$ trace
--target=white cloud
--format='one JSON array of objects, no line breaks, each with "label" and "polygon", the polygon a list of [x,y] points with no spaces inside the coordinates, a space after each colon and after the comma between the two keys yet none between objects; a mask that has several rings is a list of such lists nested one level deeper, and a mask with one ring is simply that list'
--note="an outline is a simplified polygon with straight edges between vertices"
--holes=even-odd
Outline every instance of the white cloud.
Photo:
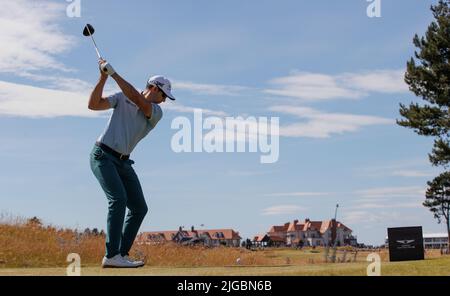
[{"label": "white cloud", "polygon": [[396,170],[398,171],[394,171],[390,174],[393,176],[408,177],[430,177],[434,175],[430,172],[421,171],[417,170]]},{"label": "white cloud", "polygon": [[410,159],[398,161],[384,165],[369,166],[362,168],[355,169],[355,173],[359,176],[363,175],[370,177],[389,177],[389,176],[410,178],[429,177],[436,176],[439,172],[439,170],[430,166],[429,162],[425,159]]},{"label": "white cloud", "polygon": [[[57,60],[57,55],[70,49],[74,44],[75,38],[62,32],[57,22],[61,17],[65,17],[66,4],[47,1],[7,0],[0,0],[0,25],[2,29],[0,36],[0,43],[4,45],[0,49],[0,72],[11,73],[19,77],[46,83],[45,88],[37,87],[6,82],[0,82],[2,86],[0,101],[1,114],[6,115],[41,117],[66,116],[92,116],[92,111],[86,110],[86,100],[94,85],[83,80],[54,74],[54,70],[61,72],[67,72],[68,67]],[[220,94],[233,95],[246,89],[245,87],[220,85],[212,85],[178,82],[177,87],[207,94]],[[166,104],[167,109],[182,113],[193,112],[194,108],[179,105],[172,105]],[[226,112],[203,109],[206,115],[226,116]],[[120,90],[115,86],[106,85],[105,93],[111,93]],[[53,70],[52,74],[48,74],[46,70]],[[30,102],[33,102],[33,108],[30,108]]]},{"label": "white cloud", "polygon": [[395,124],[394,120],[373,116],[358,115],[337,113],[325,113],[311,108],[290,106],[274,106],[269,108],[269,110],[281,113],[289,114],[305,120],[305,121],[280,127],[280,135],[288,137],[299,137],[322,138],[327,138],[334,134],[342,134],[346,132],[354,132],[365,126],[376,125],[382,125]]},{"label": "white cloud", "polygon": [[248,91],[252,88],[242,86],[230,85],[205,84],[194,83],[192,82],[174,81],[174,87],[178,90],[187,90],[192,92],[198,95],[214,95],[235,96],[239,96]]},{"label": "white cloud", "polygon": [[421,186],[405,186],[403,187],[384,187],[367,189],[363,190],[359,190],[355,191],[355,194],[362,198],[376,199],[377,198],[385,198],[408,197],[424,197],[426,189]]},{"label": "white cloud", "polygon": [[321,73],[299,72],[295,72],[288,76],[276,78],[269,81],[269,84],[275,86],[272,88],[268,88],[261,90],[244,86],[211,84],[206,84],[184,81],[174,81],[174,88],[181,90],[187,90],[199,95],[213,95],[238,96],[252,92],[260,92],[268,94],[297,98],[305,100],[353,99],[357,99],[366,96],[372,92],[379,93],[399,93],[408,91],[408,86],[403,82],[404,70],[377,70],[377,71],[361,73],[346,73],[333,76]]},{"label": "white cloud", "polygon": [[42,88],[0,81],[0,114],[5,115],[31,117],[35,118],[42,117],[72,116],[93,117],[105,112],[96,112],[88,110],[87,106],[88,102],[88,96],[80,93]]},{"label": "white cloud", "polygon": [[[0,81],[0,115],[16,116],[37,118],[42,117],[52,117],[69,116],[92,117],[100,116],[110,112],[95,112],[87,109],[87,104],[89,97],[94,85],[88,82],[79,79],[54,76],[44,76],[33,74],[25,74],[26,77],[36,81],[44,81],[48,83],[50,88],[46,88]],[[179,113],[193,113],[196,108],[177,104],[168,103],[163,105],[163,109],[172,110]],[[201,109],[205,115],[212,116],[227,117],[227,112],[206,109]],[[115,85],[106,84],[104,92],[104,95],[111,94],[121,90]]]},{"label": "white cloud", "polygon": [[423,208],[422,201],[413,201],[411,202],[401,202],[403,203],[393,202],[365,203],[360,204],[349,207],[350,209],[354,209],[358,210],[363,209],[388,209],[409,208]]},{"label": "white cloud", "polygon": [[[91,117],[100,115],[105,112],[92,112],[87,109],[87,102],[89,94],[93,88],[93,84],[76,78],[65,77],[59,74],[67,73],[73,71],[56,59],[58,55],[72,48],[75,42],[75,38],[63,32],[58,25],[58,20],[66,17],[66,4],[47,1],[36,1],[18,0],[14,1],[0,0],[0,25],[2,29],[0,36],[0,43],[4,46],[0,47],[0,73],[10,73],[18,77],[44,83],[46,87],[40,87],[22,84],[0,81],[0,114],[12,116],[39,117],[72,116],[84,116]],[[107,85],[104,93],[116,92],[118,88]]]},{"label": "white cloud", "polygon": [[262,211],[262,215],[277,215],[290,214],[294,214],[299,212],[305,210],[305,208],[299,206],[293,205],[276,205],[278,206],[273,206],[265,209]]},{"label": "white cloud", "polygon": [[350,98],[355,99],[363,96],[364,94],[357,91],[346,88],[339,85],[335,77],[329,75],[303,72],[288,76],[274,79],[268,82],[276,87],[273,89],[267,89],[263,92],[270,94],[298,98],[306,100],[323,100],[341,98]]},{"label": "white cloud", "polygon": [[326,196],[331,194],[327,192],[287,192],[285,193],[278,193],[266,194],[266,196],[275,197],[309,197]]},{"label": "white cloud", "polygon": [[164,109],[171,110],[180,113],[194,113],[195,110],[201,110],[204,115],[212,116],[225,117],[229,115],[226,112],[222,111],[212,110],[208,109],[185,106],[178,103],[172,103],[168,102],[170,103],[164,104]]},{"label": "white cloud", "polygon": [[330,75],[317,73],[303,72],[295,72],[288,76],[273,79],[268,82],[274,87],[265,89],[263,92],[269,94],[296,98],[307,101],[318,101],[336,99],[358,99],[366,96],[372,93],[397,93],[408,92],[407,84],[403,82],[404,70],[379,70],[377,71],[362,73],[347,73],[336,75]]},{"label": "white cloud", "polygon": [[28,73],[39,70],[46,69],[56,69],[61,70],[67,68],[57,61],[54,56],[68,50],[74,43],[74,39],[61,31],[55,21],[60,17],[65,16],[65,8],[64,3],[58,3],[46,1],[39,1],[17,0],[13,1],[5,0],[0,0],[0,26],[2,30],[0,37],[0,72],[13,73]]},{"label": "white cloud", "polygon": [[342,221],[347,225],[356,225],[360,224],[367,225],[381,224],[384,226],[386,226],[401,222],[401,223],[405,223],[407,219],[403,216],[397,211],[375,211],[357,210],[352,211],[346,211],[342,213],[342,219],[338,219]]},{"label": "white cloud", "polygon": [[349,87],[353,87],[360,90],[369,92],[384,93],[402,93],[408,91],[408,87],[404,80],[405,70],[381,70],[377,71],[359,74],[353,73],[344,74],[339,77],[343,84]]},{"label": "white cloud", "polygon": [[[33,74],[26,76],[34,80],[44,80],[50,83],[53,89],[0,81],[0,115],[16,116],[37,118],[42,117],[78,116],[83,117],[94,117],[103,115],[109,112],[95,112],[87,109],[87,105],[90,93],[94,86],[90,83],[78,79],[48,76],[50,77],[41,77]],[[196,108],[181,105],[168,103],[163,106],[164,109],[172,110],[179,113],[192,113]],[[212,116],[224,117],[228,115],[224,112],[206,109],[202,109],[204,114]],[[111,94],[121,90],[116,85],[105,87],[104,94]]]},{"label": "white cloud", "polygon": [[[19,76],[30,79],[34,81],[41,82],[45,82],[49,88],[57,90],[80,93],[89,94],[93,90],[94,86],[92,83],[75,78],[69,78],[60,76],[46,75],[30,73],[22,73],[17,75]],[[105,85],[105,92],[113,93],[116,92],[112,90],[110,84]],[[113,90],[118,90],[117,85]]]}]

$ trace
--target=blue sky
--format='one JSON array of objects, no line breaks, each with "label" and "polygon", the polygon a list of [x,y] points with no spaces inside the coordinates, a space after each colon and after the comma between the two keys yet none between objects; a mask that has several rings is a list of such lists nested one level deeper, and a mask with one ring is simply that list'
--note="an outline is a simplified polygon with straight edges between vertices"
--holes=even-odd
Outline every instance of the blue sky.
[{"label": "blue sky", "polygon": [[[421,206],[426,183],[440,172],[426,160],[433,142],[395,124],[399,104],[418,100],[408,90],[402,79],[406,62],[414,52],[412,38],[415,33],[423,34],[433,18],[428,7],[436,1],[382,1],[382,18],[369,18],[366,14],[368,2],[361,0],[339,1],[99,1],[81,1],[81,18],[66,17],[66,1],[14,1],[0,0],[3,9],[0,13],[0,129],[1,138],[0,153],[4,169],[0,171],[0,211],[6,214],[41,217],[46,223],[68,227],[104,228],[106,217],[106,200],[89,167],[89,153],[96,139],[104,129],[109,113],[99,113],[87,110],[88,95],[98,78],[96,56],[91,42],[80,34],[86,21],[96,26],[95,37],[102,53],[121,75],[140,89],[150,75],[163,74],[173,80],[173,91],[178,101],[165,103],[163,120],[138,146],[132,155],[150,210],[141,229],[149,231],[175,229],[180,225],[210,228],[235,228],[245,238],[267,231],[271,225],[309,218],[316,220],[332,218],[336,202],[340,204],[338,219],[353,229],[360,242],[379,244],[383,242],[387,227],[422,225],[425,232],[444,232],[444,226],[437,224],[429,211]],[[231,116],[276,116],[280,118],[280,158],[275,164],[260,164],[258,153],[174,153],[169,145],[176,130],[171,129],[171,121],[178,116],[192,117],[192,108],[202,108],[211,112]],[[110,94],[118,90],[114,82],[109,82],[104,93]]]}]

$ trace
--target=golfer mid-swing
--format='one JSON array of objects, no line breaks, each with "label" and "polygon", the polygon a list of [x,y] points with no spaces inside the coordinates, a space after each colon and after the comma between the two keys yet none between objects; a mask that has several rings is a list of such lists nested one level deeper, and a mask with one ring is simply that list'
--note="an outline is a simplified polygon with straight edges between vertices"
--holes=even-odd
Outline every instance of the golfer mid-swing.
[{"label": "golfer mid-swing", "polygon": [[[131,153],[139,141],[145,137],[156,125],[163,115],[159,104],[165,102],[166,98],[175,99],[171,93],[171,82],[162,76],[154,76],[148,80],[146,89],[141,93],[116,73],[110,64],[101,59],[99,63],[100,67],[100,78],[90,97],[88,109],[98,111],[114,108],[112,115],[105,130],[98,139],[90,155],[90,163],[91,169],[106,195],[108,203],[106,246],[106,254],[102,261],[102,267],[114,267],[129,268],[143,266],[144,262],[131,260],[128,255],[139,229],[148,209],[139,180],[132,166],[134,162],[129,158]],[[109,97],[102,97],[103,89],[109,75],[114,79],[122,91]],[[125,220],[126,207],[129,210]]]}]

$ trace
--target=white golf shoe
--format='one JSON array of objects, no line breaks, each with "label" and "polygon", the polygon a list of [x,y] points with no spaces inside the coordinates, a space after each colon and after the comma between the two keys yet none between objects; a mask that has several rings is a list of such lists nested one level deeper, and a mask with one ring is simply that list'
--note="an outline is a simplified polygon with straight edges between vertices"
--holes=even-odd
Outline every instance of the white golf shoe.
[{"label": "white golf shoe", "polygon": [[145,265],[145,262],[141,260],[135,260],[131,259],[128,255],[123,256],[124,259],[137,265],[137,267],[140,267]]},{"label": "white golf shoe", "polygon": [[102,267],[105,268],[136,268],[142,266],[143,266],[143,261],[142,264],[141,264],[130,261],[126,259],[119,254],[111,258],[104,257],[102,261]]}]

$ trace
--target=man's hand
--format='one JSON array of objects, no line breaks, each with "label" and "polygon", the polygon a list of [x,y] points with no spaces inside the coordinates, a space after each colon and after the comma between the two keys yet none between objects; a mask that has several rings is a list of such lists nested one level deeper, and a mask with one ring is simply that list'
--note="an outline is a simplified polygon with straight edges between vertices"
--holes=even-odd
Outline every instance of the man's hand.
[{"label": "man's hand", "polygon": [[[104,110],[111,108],[111,107],[108,100],[107,99],[102,97],[104,86],[108,78],[108,74],[100,70],[100,78],[91,94],[88,105],[89,110],[99,111]],[[99,60],[99,64],[106,62],[103,60]]]},{"label": "man's hand", "polygon": [[99,60],[99,67],[102,74],[110,75],[111,76],[116,73],[114,69],[106,60],[100,59]]}]

